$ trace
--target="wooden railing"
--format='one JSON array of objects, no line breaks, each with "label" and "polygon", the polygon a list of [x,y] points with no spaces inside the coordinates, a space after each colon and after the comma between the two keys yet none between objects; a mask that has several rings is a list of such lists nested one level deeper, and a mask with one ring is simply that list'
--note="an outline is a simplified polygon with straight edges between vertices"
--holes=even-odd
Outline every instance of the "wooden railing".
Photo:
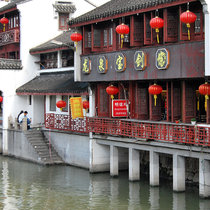
[{"label": "wooden railing", "polygon": [[117,136],[121,136],[139,139],[160,141],[161,142],[174,142],[186,144],[197,145],[210,146],[210,126],[206,125],[197,125],[183,124],[179,123],[179,124],[165,122],[145,121],[129,120],[123,119],[101,118],[94,117],[81,119],[72,120],[68,115],[46,114],[45,123],[46,128],[54,129],[65,130],[82,133],[87,133],[92,132],[98,134],[104,134]]},{"label": "wooden railing", "polygon": [[20,41],[20,36],[19,29],[12,29],[14,30],[10,30],[5,32],[0,33],[0,46],[1,46],[13,43],[19,43]]}]

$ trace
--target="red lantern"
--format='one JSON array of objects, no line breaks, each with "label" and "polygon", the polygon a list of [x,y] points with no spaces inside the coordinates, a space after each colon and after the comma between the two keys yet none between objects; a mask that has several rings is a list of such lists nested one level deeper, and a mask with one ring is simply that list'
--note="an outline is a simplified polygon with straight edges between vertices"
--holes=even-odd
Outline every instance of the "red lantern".
[{"label": "red lantern", "polygon": [[77,46],[78,42],[82,40],[82,35],[80,33],[74,32],[76,33],[71,34],[70,39],[71,37],[71,40],[75,42],[76,46],[76,50],[77,50]]},{"label": "red lantern", "polygon": [[189,11],[188,9],[187,11],[182,13],[180,16],[180,18],[181,22],[185,23],[188,29],[188,38],[190,41],[190,29],[189,31],[190,27],[190,24],[195,22],[195,21],[197,17],[194,13]]},{"label": "red lantern", "polygon": [[116,95],[119,91],[118,87],[111,85],[106,88],[106,92],[110,95],[111,95],[111,99],[115,98],[114,97],[114,95]]},{"label": "red lantern", "polygon": [[121,49],[123,47],[123,43],[124,35],[129,33],[129,26],[128,26],[123,23],[119,25],[116,27],[116,31],[119,35],[120,33],[121,39]]},{"label": "red lantern", "polygon": [[160,85],[154,84],[150,86],[149,86],[148,90],[150,94],[154,95],[154,99],[155,101],[154,105],[156,106],[156,101],[158,93],[159,95],[162,91],[162,87]]},{"label": "red lantern", "polygon": [[159,44],[159,34],[158,36],[159,32],[159,28],[162,28],[164,25],[164,20],[161,18],[157,16],[156,17],[151,19],[150,22],[150,26],[155,29],[155,31],[157,34],[157,41]]},{"label": "red lantern", "polygon": [[89,101],[83,101],[83,108],[85,109],[89,109]]},{"label": "red lantern", "polygon": [[61,100],[57,102],[56,105],[59,109],[60,107],[61,112],[63,110],[61,109],[66,107],[66,102],[62,100]]},{"label": "red lantern", "polygon": [[205,84],[200,85],[199,88],[199,93],[203,95],[205,95],[205,110],[207,110],[207,100],[209,99],[210,91],[210,83],[209,85],[206,81]]},{"label": "red lantern", "polygon": [[3,97],[1,95],[0,98],[0,104],[3,100]]},{"label": "red lantern", "polygon": [[4,24],[3,25],[3,31],[5,31],[5,25],[8,24],[9,20],[6,18],[4,17],[0,19],[0,23]]}]

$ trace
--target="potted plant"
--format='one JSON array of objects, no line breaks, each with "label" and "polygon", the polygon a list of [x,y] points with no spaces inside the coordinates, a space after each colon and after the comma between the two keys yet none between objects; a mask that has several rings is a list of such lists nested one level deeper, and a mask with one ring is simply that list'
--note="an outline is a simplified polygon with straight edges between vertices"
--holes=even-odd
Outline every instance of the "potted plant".
[{"label": "potted plant", "polygon": [[194,125],[196,124],[196,119],[194,118],[191,119],[191,124]]}]

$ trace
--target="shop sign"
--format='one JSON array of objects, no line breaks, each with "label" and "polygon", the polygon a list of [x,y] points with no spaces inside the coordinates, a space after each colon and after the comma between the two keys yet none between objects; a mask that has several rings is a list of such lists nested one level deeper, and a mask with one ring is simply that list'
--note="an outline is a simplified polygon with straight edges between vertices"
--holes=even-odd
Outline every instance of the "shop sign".
[{"label": "shop sign", "polygon": [[107,72],[108,66],[108,61],[106,57],[104,56],[99,56],[98,60],[97,61],[97,68],[98,72],[103,74]]},{"label": "shop sign", "polygon": [[136,51],[134,55],[134,66],[135,70],[144,70],[146,68],[147,64],[147,58],[146,54],[142,51]]},{"label": "shop sign", "polygon": [[117,100],[112,100],[112,117],[127,117],[128,115],[128,109],[129,101],[125,99],[115,99]]},{"label": "shop sign", "polygon": [[84,118],[83,114],[83,110],[82,99],[81,97],[71,97],[70,100],[71,111],[72,119],[80,118]]},{"label": "shop sign", "polygon": [[164,48],[160,49],[158,49],[156,53],[156,67],[159,69],[167,69],[170,63],[169,57],[170,55],[168,50]]},{"label": "shop sign", "polygon": [[91,60],[87,57],[83,57],[82,59],[82,63],[81,67],[82,69],[82,73],[87,74],[89,74],[91,71]]},{"label": "shop sign", "polygon": [[115,57],[115,70],[118,72],[123,72],[126,68],[126,58],[122,53],[118,53]]}]

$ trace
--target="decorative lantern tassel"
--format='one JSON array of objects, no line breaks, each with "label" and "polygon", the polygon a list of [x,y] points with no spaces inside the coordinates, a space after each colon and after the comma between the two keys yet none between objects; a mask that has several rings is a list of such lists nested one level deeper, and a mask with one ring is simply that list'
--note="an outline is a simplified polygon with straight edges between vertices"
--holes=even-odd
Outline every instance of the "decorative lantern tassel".
[{"label": "decorative lantern tassel", "polygon": [[76,50],[77,52],[77,47],[78,43],[76,40],[75,44],[76,46]]},{"label": "decorative lantern tassel", "polygon": [[5,32],[5,24],[3,24],[3,32]]},{"label": "decorative lantern tassel", "polygon": [[62,111],[62,108],[60,108],[60,111]]},{"label": "decorative lantern tassel", "polygon": [[111,95],[111,99],[113,100],[114,99],[114,95]]},{"label": "decorative lantern tassel", "polygon": [[205,95],[205,111],[207,111],[207,101],[209,98],[209,96],[207,95]]},{"label": "decorative lantern tassel", "polygon": [[190,24],[188,22],[186,25],[188,29],[188,40],[190,40]]},{"label": "decorative lantern tassel", "polygon": [[156,107],[156,103],[157,95],[154,95],[154,101],[155,99],[154,104]]},{"label": "decorative lantern tassel", "polygon": [[121,49],[123,46],[123,42],[124,36],[125,35],[121,34]]},{"label": "decorative lantern tassel", "polygon": [[199,98],[198,96],[197,105],[197,111],[201,110],[200,109],[200,107],[198,106],[200,106],[199,102]]},{"label": "decorative lantern tassel", "polygon": [[157,41],[159,45],[159,29],[158,28],[154,29],[156,30],[157,36]]}]

